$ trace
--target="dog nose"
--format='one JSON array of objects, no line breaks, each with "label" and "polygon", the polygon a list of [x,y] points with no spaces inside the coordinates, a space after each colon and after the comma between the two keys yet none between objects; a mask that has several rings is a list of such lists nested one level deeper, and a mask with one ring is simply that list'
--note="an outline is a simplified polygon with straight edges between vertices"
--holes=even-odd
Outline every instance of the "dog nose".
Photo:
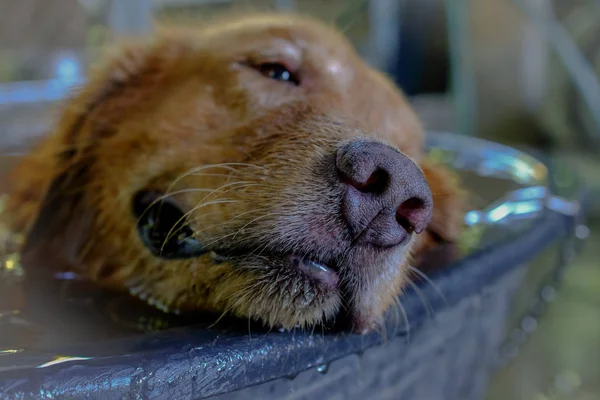
[{"label": "dog nose", "polygon": [[428,225],[432,217],[433,203],[431,191],[425,177],[417,165],[408,157],[391,147],[381,143],[368,141],[353,141],[341,147],[336,154],[336,165],[339,177],[346,187],[342,202],[342,212],[357,243],[369,244],[381,247],[390,247],[402,243],[412,232],[421,233]]}]

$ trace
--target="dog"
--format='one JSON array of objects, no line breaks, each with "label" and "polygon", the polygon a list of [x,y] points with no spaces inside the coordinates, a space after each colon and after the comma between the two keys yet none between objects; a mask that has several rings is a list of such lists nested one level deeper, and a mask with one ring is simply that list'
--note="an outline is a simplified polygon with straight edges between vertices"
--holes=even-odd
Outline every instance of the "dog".
[{"label": "dog", "polygon": [[193,30],[165,31],[143,41],[124,43],[113,57],[90,73],[88,81],[65,102],[53,131],[25,155],[10,174],[5,217],[12,231],[25,236],[21,259],[45,271],[70,271],[111,290],[124,290],[167,312],[190,313],[208,311],[252,319],[272,328],[288,329],[343,322],[350,331],[363,334],[377,328],[407,282],[412,262],[440,243],[453,243],[459,238],[464,214],[460,184],[452,172],[425,157],[422,125],[401,91],[390,79],[367,64],[338,30],[313,19],[293,14],[268,13],[227,18]]}]

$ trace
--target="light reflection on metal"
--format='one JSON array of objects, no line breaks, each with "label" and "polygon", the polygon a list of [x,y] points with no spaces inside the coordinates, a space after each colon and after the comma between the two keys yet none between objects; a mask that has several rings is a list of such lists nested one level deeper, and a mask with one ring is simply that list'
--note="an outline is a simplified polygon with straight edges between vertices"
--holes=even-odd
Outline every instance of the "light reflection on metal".
[{"label": "light reflection on metal", "polygon": [[455,169],[472,171],[484,176],[515,180],[522,185],[547,187],[548,171],[545,165],[533,157],[523,152],[507,146],[482,140],[444,132],[428,132],[428,146],[431,150],[430,155],[439,161],[452,165]]},{"label": "light reflection on metal", "polygon": [[[474,170],[479,174],[485,176],[504,178],[510,178],[522,184],[544,183],[547,172],[546,168],[534,159],[513,149],[509,153],[500,145],[497,149],[491,148],[488,143],[475,158],[471,155],[471,159],[460,162],[461,169]],[[549,192],[545,186],[536,185],[518,189],[508,193],[497,202],[482,210],[472,210],[466,213],[464,221],[467,226],[472,226],[480,224],[494,224],[505,223],[516,218],[529,218],[543,210]],[[460,144],[454,142],[459,158],[461,153],[458,149]],[[471,153],[473,148],[468,148]]]},{"label": "light reflection on metal", "polygon": [[67,362],[78,361],[82,361],[89,360],[92,358],[90,357],[76,357],[62,356],[58,356],[53,358],[53,360],[35,367],[38,368],[43,368]]},{"label": "light reflection on metal", "polygon": [[499,223],[504,220],[508,220],[509,217],[531,217],[531,215],[539,212],[543,209],[543,205],[540,201],[532,200],[521,202],[507,202],[496,208],[488,211],[486,221],[492,223]]},{"label": "light reflection on metal", "polygon": [[465,224],[471,226],[482,223],[495,224],[512,222],[517,218],[531,218],[547,209],[566,215],[576,215],[579,211],[579,204],[557,196],[551,196],[547,188],[541,187],[527,187],[510,192],[500,201],[483,210],[473,210],[468,212],[465,216]]},{"label": "light reflection on metal", "polygon": [[566,215],[577,215],[579,211],[580,205],[575,202],[571,202],[565,199],[558,197],[551,197],[547,203],[548,208],[556,212]]},{"label": "light reflection on metal", "polygon": [[487,221],[492,223],[496,223],[504,219],[509,215],[511,214],[511,209],[510,204],[503,204],[491,210],[487,213],[487,217],[486,219]]},{"label": "light reflection on metal", "polygon": [[5,350],[0,350],[0,356],[10,354],[14,354],[22,352],[25,349],[3,349]]},{"label": "light reflection on metal", "polygon": [[467,226],[473,226],[481,224],[505,224],[518,219],[534,218],[547,209],[566,215],[576,215],[579,211],[580,204],[551,194],[548,184],[548,171],[545,165],[531,156],[513,148],[472,138],[469,138],[468,146],[462,142],[466,139],[456,135],[432,132],[431,155],[440,161],[452,164],[458,169],[473,171],[482,176],[510,179],[522,185],[529,185],[508,193],[496,202],[481,210],[472,210],[466,213],[464,221]]}]

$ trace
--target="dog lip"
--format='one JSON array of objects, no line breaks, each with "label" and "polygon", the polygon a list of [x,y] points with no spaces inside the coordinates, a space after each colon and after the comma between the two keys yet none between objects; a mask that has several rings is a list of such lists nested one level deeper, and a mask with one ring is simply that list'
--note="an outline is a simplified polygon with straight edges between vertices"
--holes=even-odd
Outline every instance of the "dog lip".
[{"label": "dog lip", "polygon": [[339,277],[337,273],[329,264],[307,257],[301,257],[294,254],[290,254],[285,257],[287,263],[297,269],[310,278],[315,280],[329,287],[337,287],[339,281]]},{"label": "dog lip", "polygon": [[[267,255],[281,259],[287,265],[298,270],[306,276],[329,287],[338,287],[339,279],[337,264],[334,262],[325,262],[315,257],[307,256],[302,256],[292,253],[278,254],[280,253],[261,253]],[[221,249],[211,251],[210,254],[214,263],[218,264],[238,258],[242,258],[252,253],[249,249]]]},{"label": "dog lip", "polygon": [[393,243],[389,244],[371,243],[365,243],[366,239],[365,238],[367,234],[367,230],[364,230],[353,240],[352,245],[353,247],[362,246],[369,247],[376,251],[390,251],[406,245],[410,241],[413,236],[413,232],[406,231],[398,240]]}]

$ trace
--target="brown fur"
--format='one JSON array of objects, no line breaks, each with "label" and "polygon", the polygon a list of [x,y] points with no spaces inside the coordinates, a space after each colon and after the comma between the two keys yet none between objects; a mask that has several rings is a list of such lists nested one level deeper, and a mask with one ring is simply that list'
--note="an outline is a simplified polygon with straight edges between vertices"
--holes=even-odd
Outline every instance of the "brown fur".
[{"label": "brown fur", "polygon": [[[31,152],[13,172],[7,215],[14,230],[29,235],[26,258],[56,265],[45,268],[69,268],[107,287],[128,290],[163,308],[183,311],[210,310],[259,320],[274,327],[312,326],[347,309],[359,329],[371,328],[394,301],[406,279],[407,251],[383,255],[364,254],[350,249],[335,216],[339,214],[339,198],[321,175],[323,162],[345,141],[364,137],[392,144],[420,165],[432,189],[436,211],[429,229],[411,242],[415,256],[438,240],[455,241],[460,231],[462,212],[458,187],[445,170],[424,158],[422,130],[418,119],[400,92],[387,78],[366,65],[338,32],[311,20],[295,16],[257,15],[222,21],[196,31],[162,34],[149,43],[131,44],[93,74],[87,84],[67,102],[53,133]],[[188,212],[188,221],[198,239],[209,248],[235,247],[254,250],[232,262],[215,263],[210,253],[191,260],[163,260],[152,255],[140,241],[130,203],[136,191],[147,188],[170,192]],[[281,265],[268,253],[283,250],[338,261],[343,285],[334,290],[310,281]],[[273,61],[282,62],[298,73],[301,83],[298,87],[264,77],[249,65]],[[355,260],[372,264],[357,268]]]}]

